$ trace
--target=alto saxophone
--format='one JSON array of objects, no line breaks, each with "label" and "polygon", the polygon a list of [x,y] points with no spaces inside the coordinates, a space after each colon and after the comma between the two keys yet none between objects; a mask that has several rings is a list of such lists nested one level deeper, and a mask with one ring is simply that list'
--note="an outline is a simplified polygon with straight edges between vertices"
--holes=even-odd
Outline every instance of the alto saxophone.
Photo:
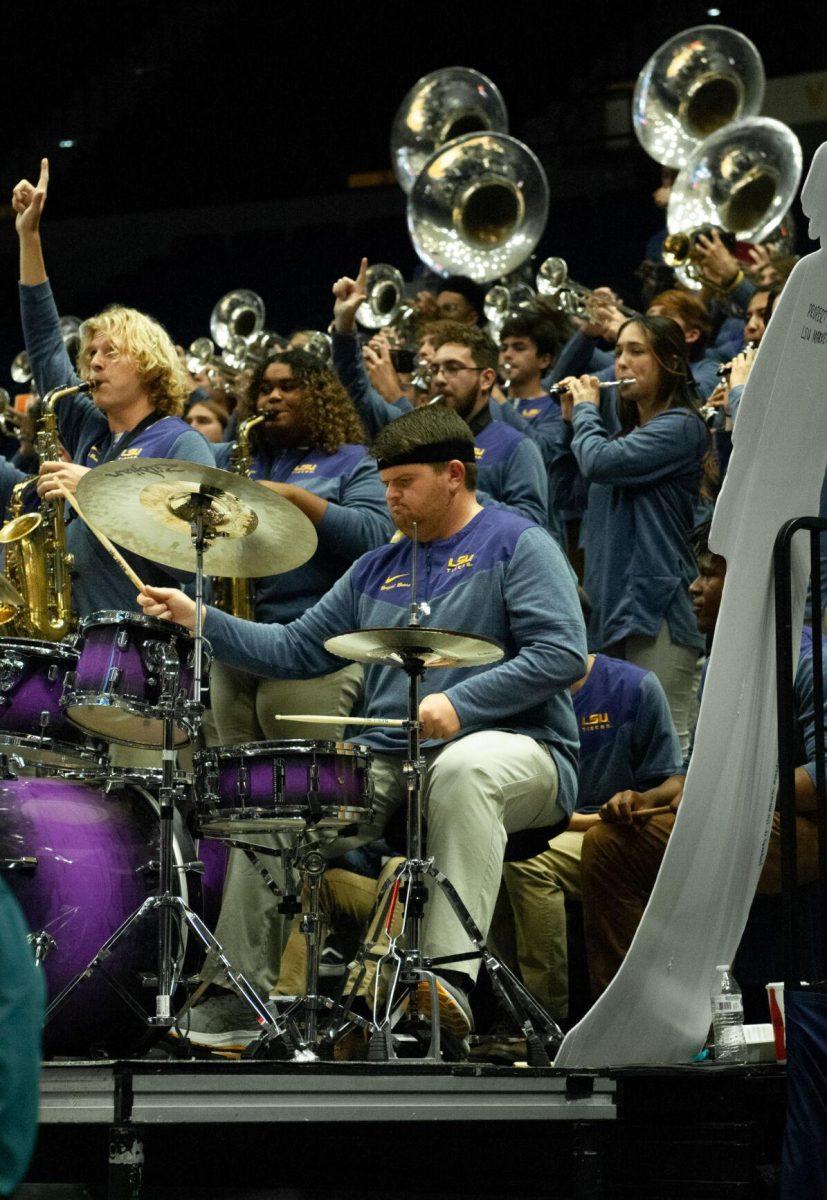
[{"label": "alto saxophone", "polygon": [[[254,616],[254,589],[253,580],[248,578],[225,578],[214,577],[213,582],[213,604],[230,615],[251,621]],[[269,418],[267,414],[256,414],[241,422],[238,427],[236,440],[231,453],[228,468],[232,472],[248,478],[252,476],[253,462],[250,447],[250,432],[253,427]]]},{"label": "alto saxophone", "polygon": [[[38,512],[26,512],[26,505],[38,477],[32,476],[12,488],[9,509],[11,518],[0,530],[0,545],[5,546],[5,573],[24,599],[25,605],[14,617],[14,630],[17,635],[58,642],[72,630],[75,620],[71,605],[71,574],[72,558],[67,552],[63,502],[56,500],[41,500]],[[78,385],[57,387],[49,391],[43,399],[36,430],[35,448],[41,461],[59,461],[61,451],[57,428],[56,406],[60,399],[90,390],[93,385],[85,382]]]}]

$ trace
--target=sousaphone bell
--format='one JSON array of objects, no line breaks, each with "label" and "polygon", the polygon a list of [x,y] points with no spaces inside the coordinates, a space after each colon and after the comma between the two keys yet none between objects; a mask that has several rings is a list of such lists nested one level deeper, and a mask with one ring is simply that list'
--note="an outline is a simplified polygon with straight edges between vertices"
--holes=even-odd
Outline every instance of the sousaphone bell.
[{"label": "sousaphone bell", "polygon": [[508,132],[508,115],[502,96],[494,83],[484,74],[466,67],[451,67],[435,71],[421,78],[405,96],[395,116],[391,134],[391,159],[399,184],[406,193],[410,192],[426,161],[445,143],[468,133],[487,130],[504,133]]},{"label": "sousaphone bell", "polygon": [[530,256],[543,233],[548,215],[548,183],[540,161],[526,145],[505,134],[482,132],[458,137],[436,150],[425,163],[408,197],[408,228],[417,255],[439,275],[463,274],[478,282],[491,282],[509,274]]},{"label": "sousaphone bell", "polygon": [[731,122],[755,115],[760,111],[765,87],[765,77],[761,57],[751,40],[739,32],[726,26],[704,25],[682,31],[663,44],[649,59],[637,78],[632,104],[633,128],[644,150],[657,162],[679,169],[683,169],[705,139]]}]

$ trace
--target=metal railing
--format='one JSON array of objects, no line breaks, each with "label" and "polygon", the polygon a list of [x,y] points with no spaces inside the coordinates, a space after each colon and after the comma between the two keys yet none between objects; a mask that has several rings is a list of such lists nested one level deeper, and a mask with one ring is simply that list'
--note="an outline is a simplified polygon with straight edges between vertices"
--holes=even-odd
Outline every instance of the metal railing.
[{"label": "metal railing", "polygon": [[797,919],[798,906],[805,902],[798,888],[795,789],[796,747],[796,718],[794,688],[794,651],[792,621],[792,541],[797,533],[809,532],[811,555],[811,623],[813,642],[813,700],[819,860],[817,937],[814,958],[820,980],[827,976],[827,794],[825,790],[825,754],[822,581],[820,550],[822,537],[827,533],[827,519],[812,517],[801,517],[785,523],[776,537],[773,560],[775,592],[779,777],[778,802],[781,831],[782,914],[784,933],[785,985],[796,986],[801,982],[802,946],[802,921]]}]

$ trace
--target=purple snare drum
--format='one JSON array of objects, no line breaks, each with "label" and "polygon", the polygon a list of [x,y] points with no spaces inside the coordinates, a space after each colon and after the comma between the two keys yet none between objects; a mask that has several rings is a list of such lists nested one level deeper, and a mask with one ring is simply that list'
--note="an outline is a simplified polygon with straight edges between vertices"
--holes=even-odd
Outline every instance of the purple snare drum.
[{"label": "purple snare drum", "polygon": [[[49,1003],[84,969],[112,934],[157,888],[158,824],[156,797],[161,772],[111,769],[106,777],[99,771],[64,772],[56,778],[0,778],[0,868],[23,910],[34,944],[43,948]],[[43,1035],[47,1055],[130,1054],[148,1039],[148,1030],[98,971],[93,971],[48,1021]],[[153,991],[142,986],[141,973],[156,973],[157,920],[153,916],[136,923],[105,961],[105,971],[147,1012],[153,1007]],[[174,841],[175,887],[197,912],[201,907],[201,879],[191,865],[195,859],[194,845],[180,818],[176,818]],[[178,968],[196,969],[201,947],[190,937],[189,963],[179,948]]]},{"label": "purple snare drum", "polygon": [[372,806],[371,749],[339,742],[286,740],[207,749],[194,754],[196,802],[199,814],[199,829],[207,836],[237,835],[243,832],[265,832],[304,825],[331,827],[370,819]]},{"label": "purple snare drum", "polygon": [[30,639],[1,638],[0,643],[0,752],[20,757],[25,763],[62,766],[93,764],[101,759],[102,747],[87,744],[86,734],[66,719],[60,704],[65,677],[78,664],[78,651],[62,644]]},{"label": "purple snare drum", "polygon": [[134,613],[122,611],[100,611],[81,620],[78,638],[79,659],[75,673],[67,678],[63,698],[68,718],[80,727],[119,743],[141,746],[162,746],[163,735],[161,698],[165,690],[171,693],[176,705],[175,745],[185,745],[193,734],[202,707],[192,700],[194,653],[193,635],[179,625]]}]

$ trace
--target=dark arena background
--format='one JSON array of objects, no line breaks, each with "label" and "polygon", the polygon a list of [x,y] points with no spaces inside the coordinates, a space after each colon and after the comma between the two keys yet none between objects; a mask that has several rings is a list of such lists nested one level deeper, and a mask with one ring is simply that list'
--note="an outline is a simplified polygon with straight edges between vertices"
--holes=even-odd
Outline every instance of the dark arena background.
[{"label": "dark arena background", "polygon": [[[357,275],[361,258],[399,268],[408,298],[439,287],[413,245],[390,150],[391,125],[405,95],[425,74],[454,66],[472,67],[494,80],[507,105],[509,133],[536,154],[548,180],[548,219],[524,267],[528,283],[550,255],[565,259],[571,277],[591,289],[604,285],[633,310],[647,305],[640,267],[666,222],[653,197],[662,184],[661,165],[646,154],[632,127],[632,91],[647,58],[678,31],[702,25],[727,25],[751,38],[762,58],[768,86],[760,114],[787,123],[801,143],[804,177],[827,132],[827,41],[823,3],[728,2],[542,3],[260,3],[207,0],[89,0],[75,4],[28,1],[3,9],[3,98],[0,114],[0,387],[14,400],[32,385],[10,371],[24,344],[17,287],[19,253],[11,191],[21,178],[36,182],[44,155],[51,167],[41,238],[58,312],[84,319],[115,302],[152,315],[180,348],[208,335],[215,303],[233,289],[250,289],[264,301],[264,328],[288,338],[297,330],[330,331],[334,280]],[[12,1194],[17,1200],[420,1200],[541,1200],[641,1200],[814,1198],[827,1192],[785,1192],[781,1162],[788,1112],[788,1072],[765,1046],[733,1065],[716,1061],[708,1046],[702,1061],[573,1069],[451,1052],[444,1063],[285,1061],[285,1054],[194,1053],[169,1038],[141,1039],[127,1001],[123,1026],[103,1047],[84,1036],[43,1063],[39,1131],[28,1171]],[[777,896],[759,897],[750,915],[750,937],[734,961],[750,1029],[768,1025],[765,983],[790,978],[803,961],[812,980],[827,967],[824,869],[827,851],[822,810],[821,883],[809,881],[800,912]],[[591,1004],[581,905],[568,905],[570,1011],[565,1033]],[[827,1138],[824,1008],[815,1038],[822,1075],[800,1107],[797,1150]],[[781,774],[789,858],[795,742],[790,691],[781,693]],[[814,254],[798,186],[790,208],[790,256]],[[472,1000],[477,1030],[497,1029],[498,988],[485,982]],[[762,653],[770,660],[796,623],[789,602]],[[569,521],[562,546],[583,584],[583,550]],[[156,853],[155,815],[134,797],[142,836]],[[824,570],[825,492],[820,518],[806,527]],[[816,719],[817,793],[824,809],[824,731]],[[4,734],[6,649],[0,636],[0,735]],[[221,898],[205,888],[202,910],[213,929]],[[817,685],[822,688],[818,605],[812,621]],[[5,1102],[0,1064],[0,1122],[13,1129],[18,1116]],[[6,803],[0,796],[0,866],[6,853]],[[779,596],[795,569],[781,565]],[[0,1001],[0,1044],[8,1034]],[[155,970],[152,939],[144,969]],[[97,1020],[91,999],[83,1020]]]}]

